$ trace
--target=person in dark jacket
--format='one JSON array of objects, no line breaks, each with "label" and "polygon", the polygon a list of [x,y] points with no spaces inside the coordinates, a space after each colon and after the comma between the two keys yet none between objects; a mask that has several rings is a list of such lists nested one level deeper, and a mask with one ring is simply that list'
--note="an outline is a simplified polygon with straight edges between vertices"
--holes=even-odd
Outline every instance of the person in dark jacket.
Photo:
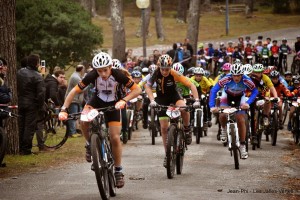
[{"label": "person in dark jacket", "polygon": [[[5,81],[7,70],[7,63],[5,59],[1,58],[0,59],[0,104],[8,104],[11,100],[11,92],[10,88],[6,85]],[[3,125],[2,121],[8,116],[7,113],[3,112],[0,112],[0,127],[4,126]],[[2,108],[5,109],[5,107]]]},{"label": "person in dark jacket", "polygon": [[34,134],[36,130],[37,126],[38,111],[42,109],[45,99],[45,89],[44,82],[42,76],[38,73],[38,68],[40,61],[39,56],[32,54],[27,57],[27,66],[17,71],[17,84],[18,108],[20,117],[18,118],[19,122],[19,147],[21,155],[28,155],[32,154],[32,142]]},{"label": "person in dark jacket", "polygon": [[54,102],[55,106],[60,107],[63,103],[63,99],[60,98],[59,87],[65,84],[65,74],[63,70],[56,70],[53,75],[49,74],[46,77],[44,81],[45,81],[46,93],[46,101],[48,101],[50,99]]}]

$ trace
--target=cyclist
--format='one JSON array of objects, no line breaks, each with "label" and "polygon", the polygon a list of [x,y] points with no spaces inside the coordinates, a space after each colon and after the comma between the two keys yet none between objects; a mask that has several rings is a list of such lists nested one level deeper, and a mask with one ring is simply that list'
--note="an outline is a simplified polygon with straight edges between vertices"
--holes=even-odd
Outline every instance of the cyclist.
[{"label": "cyclist", "polygon": [[[139,85],[140,81],[141,83],[142,77],[142,73],[140,71],[134,70],[131,74],[131,76],[134,82],[138,85]],[[138,99],[138,101],[136,103],[136,111],[139,112],[141,110],[142,106],[142,98],[139,94]]]},{"label": "cyclist", "polygon": [[237,59],[242,60],[243,58],[241,52],[239,50],[238,46],[235,46],[234,49],[234,51],[232,55],[233,61],[236,61]]},{"label": "cyclist", "polygon": [[[293,95],[298,98],[300,97],[300,84],[299,77],[298,77],[294,79],[293,83],[294,87],[294,90],[292,92]],[[290,131],[292,130],[291,121],[292,118],[295,111],[295,106],[291,105],[290,108],[289,116],[288,125],[288,130]]]},{"label": "cyclist", "polygon": [[253,50],[251,43],[247,43],[244,53],[244,57],[247,62],[247,57],[250,56],[252,56]]},{"label": "cyclist", "polygon": [[[168,106],[171,104],[175,104],[177,106],[184,106],[186,105],[176,90],[176,82],[182,82],[185,86],[189,87],[195,100],[194,106],[200,106],[200,103],[197,90],[195,86],[191,82],[188,78],[179,74],[171,68],[172,64],[172,59],[169,55],[165,54],[160,56],[157,64],[160,69],[156,70],[152,76],[145,85],[145,90],[150,100],[150,106],[156,106],[158,102],[158,104]],[[165,151],[166,151],[167,131],[169,122],[167,116],[165,112],[160,112],[158,114],[161,127],[161,133],[163,141]],[[182,109],[181,113],[183,120],[184,130],[187,134],[186,143],[191,145],[192,140],[192,136],[190,132],[189,121],[190,123],[190,114]],[[156,91],[157,96],[158,97],[154,98],[152,90],[152,86],[155,82],[157,84]],[[164,162],[164,166],[166,166],[166,156]]]},{"label": "cyclist", "polygon": [[[253,66],[253,71],[250,76],[252,80],[255,84],[258,89],[260,98],[261,97],[268,97],[271,93],[273,97],[278,97],[277,94],[276,90],[272,82],[268,76],[264,74],[263,73],[264,69],[265,69],[263,65],[261,64],[256,64],[254,65]],[[252,139],[251,141],[253,144],[257,144],[257,137],[255,129],[255,118],[254,120],[255,112],[255,103],[254,103],[250,105],[251,117],[251,121]],[[269,114],[271,110],[271,104],[269,103],[265,103],[263,107],[263,117],[264,125],[267,126],[269,125]]]},{"label": "cyclist", "polygon": [[[94,108],[100,108],[114,105],[116,109],[121,109],[125,107],[127,101],[138,96],[141,92],[141,89],[132,80],[117,69],[112,69],[112,60],[109,54],[101,52],[93,57],[92,64],[94,69],[87,74],[78,85],[73,88],[67,96],[59,114],[59,120],[65,120],[68,118],[67,109],[75,95],[83,91],[90,83],[94,84],[96,88],[96,92],[92,98],[87,103],[84,107],[83,114]],[[120,111],[119,110],[109,111],[104,114],[109,128],[110,141],[113,147],[113,153],[115,164],[115,171],[116,185],[119,189],[124,186],[124,176],[122,172],[121,160],[122,150],[122,146],[120,141],[121,121]],[[81,124],[82,132],[86,140],[86,160],[91,163],[91,154],[89,140],[89,134],[88,130],[89,126],[89,122],[82,122]],[[128,95],[121,99],[117,94],[118,90],[117,87],[119,84],[123,84],[132,91]]]},{"label": "cyclist", "polygon": [[244,65],[243,66],[244,74],[248,76],[253,72],[253,68],[251,64],[246,64]]},{"label": "cyclist", "polygon": [[[142,110],[143,110],[143,128],[146,129],[148,128],[148,107],[150,103],[150,102],[149,98],[145,95],[144,94]],[[142,89],[144,92],[144,86],[148,81],[151,77],[157,68],[157,65],[153,64],[152,63],[149,67],[149,74],[142,79],[139,84],[139,85]],[[152,91],[154,93],[156,93],[156,84],[153,84]]]},{"label": "cyclist", "polygon": [[291,49],[287,43],[287,39],[283,38],[285,39],[282,39],[282,43],[279,47],[279,60],[278,71],[281,71],[282,69],[282,62],[284,54],[289,54],[291,53]]},{"label": "cyclist", "polygon": [[231,64],[229,63],[225,63],[222,67],[222,72],[224,73],[222,73],[215,78],[213,85],[217,84],[219,80],[226,76],[230,71]]},{"label": "cyclist", "polygon": [[272,43],[272,45],[270,49],[271,55],[270,59],[270,63],[273,67],[274,64],[277,68],[278,66],[278,61],[277,59],[277,63],[275,63],[275,59],[277,58],[278,60],[279,53],[279,46],[277,44],[277,40],[273,40]]},{"label": "cyclist", "polygon": [[284,78],[287,83],[288,87],[289,90],[292,91],[294,90],[293,81],[293,76],[291,72],[290,71],[286,71],[284,74]]},{"label": "cyclist", "polygon": [[[200,85],[201,89],[201,94],[208,95],[210,91],[210,90],[213,86],[213,85],[204,75],[205,72],[203,68],[197,67],[194,71],[194,76],[190,79],[194,80]],[[208,109],[208,102],[207,100],[207,105],[204,105],[204,111],[203,109],[204,115],[203,117],[204,121],[207,121],[208,127],[211,127],[212,123],[211,122],[211,114]]]},{"label": "cyclist", "polygon": [[[224,88],[222,92],[220,107],[229,107],[233,105],[232,103],[233,101],[235,106],[239,106],[243,109],[249,109],[249,104],[253,103],[258,93],[258,91],[255,86],[255,85],[249,77],[244,75],[243,65],[240,63],[236,63],[231,66],[230,74],[227,75],[223,78],[212,88],[211,93],[209,104],[211,112],[216,112],[218,108],[215,107],[215,100],[218,91],[222,88]],[[241,141],[240,150],[242,159],[246,159],[248,156],[245,145],[246,134],[245,113],[243,110],[243,112],[239,112],[236,116],[240,140]],[[226,130],[227,119],[225,114],[221,113],[219,118],[221,125],[221,133],[220,137],[222,142],[227,142],[227,128]],[[245,91],[247,89],[251,91],[251,95],[246,102]]]},{"label": "cyclist", "polygon": [[214,81],[211,77],[211,73],[207,70],[204,71],[204,76],[209,80],[212,85],[214,85]]},{"label": "cyclist", "polygon": [[[292,94],[284,85],[284,84],[279,81],[280,73],[277,71],[273,71],[270,73],[270,77],[273,84],[276,90],[278,96],[279,96],[279,94],[282,99],[282,95],[289,97],[293,96],[292,95]],[[279,118],[279,129],[283,129],[282,116],[282,101],[280,101],[278,102]],[[271,93],[271,97],[273,96]]]},{"label": "cyclist", "polygon": [[262,59],[262,61],[265,60],[265,64],[264,62],[265,67],[268,66],[268,61],[270,53],[270,51],[267,45],[269,44],[266,42],[264,42],[263,45],[263,47],[260,53],[262,55],[260,55]]}]

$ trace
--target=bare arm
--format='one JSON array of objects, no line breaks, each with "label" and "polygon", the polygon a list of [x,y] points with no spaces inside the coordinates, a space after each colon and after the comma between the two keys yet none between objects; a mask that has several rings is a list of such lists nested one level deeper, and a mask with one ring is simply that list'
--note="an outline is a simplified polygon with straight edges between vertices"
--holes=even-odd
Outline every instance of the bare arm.
[{"label": "bare arm", "polygon": [[277,98],[278,97],[275,87],[273,86],[274,87],[270,87],[270,92],[272,93],[273,97]]},{"label": "bare arm", "polygon": [[153,101],[154,100],[154,96],[152,90],[152,89],[149,85],[145,84],[144,87],[145,87],[145,91],[147,94],[150,101]]}]

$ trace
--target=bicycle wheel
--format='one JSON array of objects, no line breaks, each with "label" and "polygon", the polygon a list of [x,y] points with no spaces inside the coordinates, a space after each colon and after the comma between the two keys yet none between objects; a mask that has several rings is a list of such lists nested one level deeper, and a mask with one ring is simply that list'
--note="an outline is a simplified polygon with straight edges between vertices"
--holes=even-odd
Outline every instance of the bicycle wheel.
[{"label": "bicycle wheel", "polygon": [[176,147],[177,135],[177,128],[176,126],[171,124],[168,131],[167,144],[167,149],[166,151],[167,163],[166,167],[167,171],[167,177],[170,179],[172,179],[174,176],[176,160],[176,153],[177,145]]},{"label": "bicycle wheel", "polygon": [[196,127],[194,127],[194,131],[196,136],[196,143],[199,144],[200,142],[200,138],[203,133],[202,134],[201,119],[202,116],[201,113],[203,111],[199,110],[196,112],[197,121],[196,122]]},{"label": "bicycle wheel", "polygon": [[0,167],[4,158],[7,145],[7,136],[2,127],[0,127]]},{"label": "bicycle wheel", "polygon": [[49,148],[59,149],[67,140],[68,139],[67,128],[67,122],[63,122],[52,116],[46,120],[44,125],[43,136],[44,145]]},{"label": "bicycle wheel", "polygon": [[273,117],[272,121],[273,121],[272,125],[271,138],[271,142],[272,146],[276,146],[277,139],[278,125],[278,113],[276,112],[273,113]]},{"label": "bicycle wheel", "polygon": [[105,144],[102,142],[97,134],[92,134],[91,137],[91,153],[93,162],[94,170],[98,187],[101,197],[106,200],[110,198],[109,191],[109,183],[108,170],[106,165],[106,161],[105,161],[107,153],[106,151]]},{"label": "bicycle wheel", "polygon": [[182,130],[179,130],[178,135],[177,134],[178,139],[176,141],[180,142],[178,144],[177,142],[178,150],[179,151],[176,155],[176,170],[177,174],[182,174],[183,164],[185,149],[185,144],[184,140],[185,142],[184,134]]},{"label": "bicycle wheel", "polygon": [[282,107],[283,115],[283,121],[282,122],[284,126],[287,116],[287,114],[289,110],[289,106],[287,101],[285,101]]},{"label": "bicycle wheel", "polygon": [[155,121],[155,112],[154,108],[151,108],[150,112],[151,118],[150,126],[151,128],[150,127],[151,131],[150,132],[152,140],[152,145],[155,145],[155,138],[157,134],[156,130]]},{"label": "bicycle wheel", "polygon": [[[109,184],[109,188],[110,196],[112,197],[116,196],[116,180],[114,174],[115,173],[114,166],[114,162],[112,154],[111,147],[108,151],[107,157],[109,165],[108,163],[108,174]],[[107,148],[108,150],[108,147]]]},{"label": "bicycle wheel", "polygon": [[[293,116],[292,121],[292,129],[293,137],[295,144],[298,144],[299,142],[300,133],[299,126],[299,117],[297,113],[296,116]],[[298,112],[297,110],[296,112]]]},{"label": "bicycle wheel", "polygon": [[236,135],[235,131],[236,133],[235,127],[232,123],[230,126],[230,130],[232,146],[231,149],[234,157],[235,169],[239,169],[239,163],[238,148],[236,145]]}]

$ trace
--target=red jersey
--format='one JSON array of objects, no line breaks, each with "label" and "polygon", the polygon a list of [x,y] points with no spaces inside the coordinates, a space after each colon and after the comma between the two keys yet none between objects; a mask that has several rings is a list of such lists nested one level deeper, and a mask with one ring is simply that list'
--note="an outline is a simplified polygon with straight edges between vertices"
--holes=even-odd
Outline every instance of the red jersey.
[{"label": "red jersey", "polygon": [[277,46],[272,46],[270,49],[270,50],[273,56],[275,54],[279,54],[279,46],[275,45]]}]

